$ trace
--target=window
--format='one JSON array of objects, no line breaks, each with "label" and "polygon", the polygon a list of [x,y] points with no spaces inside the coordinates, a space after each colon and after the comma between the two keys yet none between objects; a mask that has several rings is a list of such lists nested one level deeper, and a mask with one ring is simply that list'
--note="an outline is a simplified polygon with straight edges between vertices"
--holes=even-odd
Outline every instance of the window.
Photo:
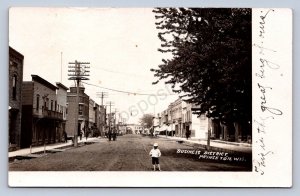
[{"label": "window", "polygon": [[10,66],[14,66],[17,67],[18,65],[18,63],[14,61],[10,60],[9,63]]},{"label": "window", "polygon": [[49,98],[44,98],[44,106],[45,110],[49,110]]},{"label": "window", "polygon": [[57,108],[57,101],[55,101],[54,111],[55,109],[55,111],[59,111]]},{"label": "window", "polygon": [[79,104],[79,115],[83,115],[83,105]]},{"label": "window", "polygon": [[51,108],[50,106],[52,112],[53,110],[53,100],[51,100]]},{"label": "window", "polygon": [[40,96],[41,95],[37,94],[36,101],[36,111],[40,110],[39,109],[39,106]]},{"label": "window", "polygon": [[17,82],[17,76],[15,75],[13,75],[12,86],[12,96],[13,100],[16,100],[17,86],[16,88]]}]

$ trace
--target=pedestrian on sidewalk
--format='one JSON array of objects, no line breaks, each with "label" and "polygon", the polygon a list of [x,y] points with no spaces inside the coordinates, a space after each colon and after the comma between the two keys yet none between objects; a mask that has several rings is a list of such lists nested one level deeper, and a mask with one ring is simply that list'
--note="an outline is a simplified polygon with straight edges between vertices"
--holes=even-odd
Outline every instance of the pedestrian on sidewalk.
[{"label": "pedestrian on sidewalk", "polygon": [[82,140],[82,136],[84,133],[84,131],[82,129],[79,134],[80,140]]},{"label": "pedestrian on sidewalk", "polygon": [[86,140],[87,141],[90,131],[90,129],[89,127],[85,134]]},{"label": "pedestrian on sidewalk", "polygon": [[117,134],[118,133],[114,132],[112,134],[113,141],[116,141],[116,138]]},{"label": "pedestrian on sidewalk", "polygon": [[63,134],[64,138],[64,142],[67,143],[67,134],[65,130],[64,130]]},{"label": "pedestrian on sidewalk", "polygon": [[110,142],[111,140],[112,134],[110,130],[108,133],[108,138]]},{"label": "pedestrian on sidewalk", "polygon": [[188,141],[188,137],[189,138],[191,133],[190,130],[186,130],[186,138]]},{"label": "pedestrian on sidewalk", "polygon": [[116,141],[117,133],[116,127],[115,129],[114,127],[112,135],[113,141]]},{"label": "pedestrian on sidewalk", "polygon": [[160,170],[159,158],[161,155],[161,153],[159,149],[158,150],[158,145],[159,144],[155,143],[154,142],[153,149],[152,148],[149,154],[152,158],[152,163],[154,172],[156,169],[156,165],[158,169],[159,172]]}]

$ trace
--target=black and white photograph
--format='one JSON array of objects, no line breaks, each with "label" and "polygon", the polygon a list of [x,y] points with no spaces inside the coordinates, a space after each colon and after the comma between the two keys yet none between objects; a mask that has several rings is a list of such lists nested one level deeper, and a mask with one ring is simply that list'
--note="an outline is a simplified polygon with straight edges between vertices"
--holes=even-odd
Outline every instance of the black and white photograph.
[{"label": "black and white photograph", "polygon": [[[291,144],[279,149],[277,138],[291,143],[292,132],[291,123],[292,21],[290,9],[166,7],[151,8],[13,7],[9,9],[9,51],[8,160],[9,186],[80,186],[103,187],[158,187],[253,186],[277,186],[291,187]],[[273,178],[284,173],[281,182]],[[279,41],[278,37],[285,37],[285,42]],[[286,133],[281,133],[283,125]],[[281,159],[284,153],[286,159]]]}]

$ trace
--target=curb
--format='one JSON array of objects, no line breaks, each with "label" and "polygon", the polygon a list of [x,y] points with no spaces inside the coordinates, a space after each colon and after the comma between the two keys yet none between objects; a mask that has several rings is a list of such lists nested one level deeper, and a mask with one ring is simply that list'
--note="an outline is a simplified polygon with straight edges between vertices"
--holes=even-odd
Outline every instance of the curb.
[{"label": "curb", "polygon": [[228,153],[237,154],[252,154],[252,152],[241,151],[228,149],[226,148],[214,147],[216,146],[210,146],[210,149],[207,148],[207,145],[194,143],[194,145],[192,146],[197,147],[201,147],[207,149],[205,150],[214,151],[220,151]]},{"label": "curb", "polygon": [[[49,149],[46,148],[46,152],[52,152],[52,153],[61,151],[61,149],[75,148],[73,144],[74,143],[67,143],[64,145],[60,146],[60,144]],[[30,157],[34,155],[35,154],[39,154],[45,150],[43,149],[39,149],[41,150],[32,150],[35,151],[30,154],[31,153],[18,154],[10,156],[8,155],[9,160],[18,157]],[[82,141],[78,142],[78,147],[80,147],[91,144],[99,142],[94,140],[97,138],[91,138],[90,140],[86,141]],[[40,145],[39,147],[41,147]],[[32,158],[34,158],[33,156]]]},{"label": "curb", "polygon": [[[169,139],[169,140],[177,142],[183,144],[189,144],[194,147],[203,148],[207,150],[208,150],[207,146],[208,145],[204,144],[197,143],[197,141],[190,140],[186,140],[179,138],[162,137],[158,136],[160,138]],[[252,154],[252,151],[246,152],[248,151],[238,150],[230,149],[226,148],[211,146],[210,146],[209,150],[216,151],[221,151],[229,153],[240,154],[245,154],[249,155]],[[238,145],[225,143],[223,144],[230,145],[245,147],[252,148],[249,146]],[[223,142],[218,142],[221,143]]]}]

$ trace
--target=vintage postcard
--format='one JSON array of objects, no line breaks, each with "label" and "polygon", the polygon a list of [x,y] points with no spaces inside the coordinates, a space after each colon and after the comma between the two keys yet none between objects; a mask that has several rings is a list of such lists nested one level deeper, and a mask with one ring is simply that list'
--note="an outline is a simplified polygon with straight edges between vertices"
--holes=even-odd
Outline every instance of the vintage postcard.
[{"label": "vintage postcard", "polygon": [[177,8],[63,8],[13,7],[9,10],[9,112],[8,181],[9,187],[292,187],[292,10],[284,8]]}]

